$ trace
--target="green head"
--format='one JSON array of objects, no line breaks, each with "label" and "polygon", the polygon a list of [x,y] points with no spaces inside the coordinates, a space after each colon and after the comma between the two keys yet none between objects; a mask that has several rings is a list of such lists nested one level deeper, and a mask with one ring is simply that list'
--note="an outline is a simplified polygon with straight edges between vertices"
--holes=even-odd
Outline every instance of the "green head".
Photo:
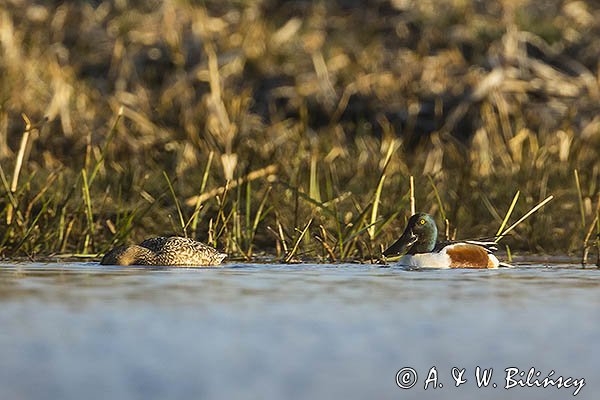
[{"label": "green head", "polygon": [[414,254],[431,252],[435,247],[437,240],[438,232],[436,224],[432,217],[425,213],[418,213],[410,217],[404,232],[399,239],[386,250],[382,254],[387,257],[405,254]]}]

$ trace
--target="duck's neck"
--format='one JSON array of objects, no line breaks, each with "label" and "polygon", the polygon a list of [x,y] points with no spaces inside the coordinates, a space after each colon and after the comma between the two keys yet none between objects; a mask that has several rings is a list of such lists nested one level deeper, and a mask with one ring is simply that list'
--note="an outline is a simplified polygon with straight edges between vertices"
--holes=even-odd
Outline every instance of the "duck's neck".
[{"label": "duck's neck", "polygon": [[411,255],[422,253],[428,253],[433,251],[435,247],[437,240],[437,234],[438,236],[437,228],[433,227],[435,228],[429,231],[430,232],[420,234],[418,239],[416,243],[411,247],[407,254],[413,254]]},{"label": "duck's neck", "polygon": [[115,248],[105,255],[101,262],[104,265],[119,265],[123,266],[136,265],[155,265],[156,254],[152,251],[144,247],[137,245],[131,245],[129,246],[123,246]]}]

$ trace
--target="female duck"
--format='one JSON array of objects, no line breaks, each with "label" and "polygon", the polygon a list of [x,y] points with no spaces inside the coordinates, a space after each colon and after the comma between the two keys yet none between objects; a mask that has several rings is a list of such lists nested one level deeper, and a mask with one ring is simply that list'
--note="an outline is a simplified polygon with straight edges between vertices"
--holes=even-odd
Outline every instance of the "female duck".
[{"label": "female duck", "polygon": [[226,255],[203,243],[188,238],[172,236],[174,237],[158,237],[145,240],[138,245],[121,246],[113,249],[104,256],[100,263],[103,265],[118,265],[123,266],[136,265],[159,266],[210,266],[219,265],[226,256]]},{"label": "female duck", "polygon": [[465,241],[461,242],[441,243],[436,246],[438,232],[436,224],[430,215],[423,213],[417,213],[410,218],[402,236],[382,254],[386,257],[402,256],[399,260],[400,265],[423,268],[496,268],[501,264],[492,252],[497,249],[494,242]]}]

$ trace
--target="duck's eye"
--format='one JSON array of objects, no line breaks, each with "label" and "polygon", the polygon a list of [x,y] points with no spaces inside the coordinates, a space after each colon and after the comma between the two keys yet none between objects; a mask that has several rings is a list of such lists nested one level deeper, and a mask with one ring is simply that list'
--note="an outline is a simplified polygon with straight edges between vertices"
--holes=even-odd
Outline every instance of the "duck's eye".
[{"label": "duck's eye", "polygon": [[425,220],[424,219],[420,219],[419,224],[424,225],[425,224]]}]

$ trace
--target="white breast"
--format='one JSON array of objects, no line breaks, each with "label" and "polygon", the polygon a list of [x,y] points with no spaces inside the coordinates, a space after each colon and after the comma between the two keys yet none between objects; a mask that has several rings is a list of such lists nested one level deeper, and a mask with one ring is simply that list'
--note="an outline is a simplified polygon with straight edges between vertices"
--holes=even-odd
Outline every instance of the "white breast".
[{"label": "white breast", "polygon": [[450,258],[444,251],[437,253],[426,253],[411,255],[406,255],[400,258],[399,263],[401,265],[420,268],[434,268],[438,269],[443,268],[449,268],[450,264]]}]

